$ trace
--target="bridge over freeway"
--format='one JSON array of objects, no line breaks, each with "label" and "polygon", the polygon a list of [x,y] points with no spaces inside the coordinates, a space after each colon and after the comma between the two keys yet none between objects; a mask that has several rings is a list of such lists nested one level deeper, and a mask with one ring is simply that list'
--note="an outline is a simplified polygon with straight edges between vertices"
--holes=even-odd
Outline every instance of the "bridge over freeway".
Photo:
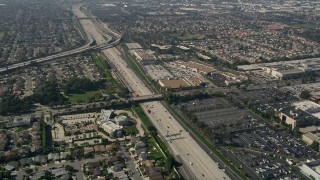
[{"label": "bridge over freeway", "polygon": [[155,94],[153,95],[149,95],[134,97],[130,98],[129,101],[141,103],[142,102],[147,102],[161,100],[163,98],[162,94]]}]

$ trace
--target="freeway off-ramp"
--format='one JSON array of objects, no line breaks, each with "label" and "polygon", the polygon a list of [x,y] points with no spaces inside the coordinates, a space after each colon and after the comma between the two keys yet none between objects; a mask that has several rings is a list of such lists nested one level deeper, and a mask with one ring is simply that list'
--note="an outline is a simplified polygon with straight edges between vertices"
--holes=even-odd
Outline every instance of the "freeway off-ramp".
[{"label": "freeway off-ramp", "polygon": [[[179,134],[182,129],[181,136],[173,139],[170,138],[164,139],[168,142],[169,146],[174,153],[174,155],[179,155],[183,161],[183,165],[187,167],[187,171],[190,171],[193,177],[186,177],[186,179],[230,179],[224,171],[218,168],[218,166],[202,148],[197,144],[195,140],[191,138],[189,134],[166,109],[159,101],[152,102],[142,103],[143,108],[155,126],[158,130],[162,137],[166,137],[167,134]],[[153,94],[146,86],[128,66],[126,62],[121,58],[120,53],[116,48],[111,48],[102,51],[108,58],[111,63],[113,63],[116,68],[122,76],[126,77],[127,83],[135,92],[141,96],[149,95]],[[146,112],[146,108],[147,109],[151,110],[151,113]]]},{"label": "freeway off-ramp", "polygon": [[[164,139],[175,156],[182,160],[184,171],[187,172],[189,177],[185,177],[185,179],[231,179],[222,169],[219,169],[217,163],[212,159],[177,121],[167,109],[162,105],[160,101],[155,101],[153,102],[148,102],[140,104],[153,123],[162,137],[166,137]],[[129,67],[125,60],[121,58],[121,53],[115,48],[101,50],[104,54],[117,70],[119,75],[123,77],[122,79],[126,81],[125,84],[137,94],[140,96],[144,96],[153,95],[153,92],[147,88],[147,87]],[[101,29],[107,27],[106,25],[98,26],[90,19],[82,12],[80,10],[80,5],[77,5],[73,7],[74,14],[79,18],[81,18],[80,23],[82,25],[85,32],[90,39],[96,41],[98,46],[108,43],[108,39],[109,35],[104,33],[111,30],[109,29]],[[13,69],[21,66],[25,66],[26,62],[16,64],[11,67]],[[44,58],[40,58],[34,62],[40,62],[47,61],[51,56]],[[81,48],[88,48],[91,44],[87,45],[88,47],[83,47],[65,53],[71,53],[75,51],[81,51]],[[0,72],[4,71],[8,68],[1,68]],[[181,134],[176,136],[168,136],[166,135]],[[148,114],[147,109],[152,112]],[[116,33],[110,33],[114,35]],[[52,56],[58,56],[57,54]]]},{"label": "freeway off-ramp", "polygon": [[[112,47],[115,45],[117,45],[120,41],[121,36],[119,34],[115,33],[111,33],[118,38],[113,42],[109,43],[112,39],[113,38],[109,35],[103,32],[107,30],[100,28],[102,27],[106,27],[106,25],[102,24],[103,25],[99,25],[100,29],[95,27],[98,26],[94,23],[93,23],[91,19],[87,17],[84,13],[80,11],[80,5],[75,5],[77,6],[73,6],[73,12],[79,19],[80,23],[84,29],[84,30],[87,35],[87,43],[84,45],[78,48],[67,51],[52,55],[41,58],[31,60],[23,62],[17,63],[0,68],[0,73],[3,73],[10,70],[21,68],[28,66],[32,64],[45,62],[51,60],[76,54],[92,49],[102,49]],[[94,42],[94,39],[96,41],[97,45],[93,46],[90,45]],[[93,39],[92,34],[95,38]]]},{"label": "freeway off-ramp", "polygon": [[[210,157],[196,142],[189,134],[166,109],[159,101],[155,101],[141,104],[145,111],[147,109],[151,109],[152,113],[146,113],[149,117],[157,129],[162,137],[166,137],[167,133],[174,134],[180,133],[182,130],[181,137],[173,140],[165,139],[168,143],[170,148],[174,153],[174,155],[179,155],[183,161],[183,166],[185,166],[186,171],[190,171],[191,177],[186,177],[186,179],[230,179],[226,173],[223,170],[219,169],[217,163],[213,161]],[[153,95],[153,92],[147,88],[147,87],[129,67],[125,60],[121,56],[121,52],[116,48],[109,48],[102,51],[104,54],[117,70],[119,75],[123,77],[122,79],[126,81],[125,84],[138,95],[141,96]],[[102,28],[101,26],[97,27],[91,25],[95,23],[84,23],[80,21],[83,26],[89,26],[84,28],[85,31],[98,42],[103,43],[102,35],[100,33],[106,32],[102,30],[94,30],[91,28]],[[79,17],[83,17],[86,15],[78,11],[74,11]],[[73,9],[80,9],[79,6]],[[87,19],[84,21],[92,21]],[[104,27],[108,27],[105,24]],[[87,29],[91,30],[86,31]]]}]

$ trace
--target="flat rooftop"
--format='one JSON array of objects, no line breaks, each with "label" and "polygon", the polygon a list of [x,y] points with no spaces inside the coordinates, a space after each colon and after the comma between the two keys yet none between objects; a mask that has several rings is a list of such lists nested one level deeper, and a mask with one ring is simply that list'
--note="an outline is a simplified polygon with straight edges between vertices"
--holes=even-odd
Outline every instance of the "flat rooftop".
[{"label": "flat rooftop", "polygon": [[295,101],[294,106],[295,106],[300,109],[320,119],[320,105],[311,101],[307,100],[304,101],[296,102]]},{"label": "flat rooftop", "polygon": [[190,87],[190,83],[189,85],[184,79],[161,79],[163,80],[159,80],[159,84],[163,87],[168,88],[175,89],[183,87]]},{"label": "flat rooftop", "polygon": [[176,62],[171,62],[176,65],[185,66],[186,68],[190,68],[197,69],[199,71],[207,73],[211,73],[217,71],[214,68],[206,65],[191,61],[186,62],[184,61],[174,61]]},{"label": "flat rooftop", "polygon": [[136,49],[142,49],[142,46],[140,44],[136,43],[126,43],[126,47],[127,46],[129,50]]}]

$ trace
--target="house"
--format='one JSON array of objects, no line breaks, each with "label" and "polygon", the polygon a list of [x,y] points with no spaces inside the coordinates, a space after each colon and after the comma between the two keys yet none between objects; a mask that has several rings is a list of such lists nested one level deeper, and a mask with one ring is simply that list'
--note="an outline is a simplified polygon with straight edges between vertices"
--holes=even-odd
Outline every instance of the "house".
[{"label": "house", "polygon": [[99,161],[95,161],[97,162],[91,162],[87,163],[86,168],[86,172],[87,172],[93,177],[101,176],[102,174],[101,169],[101,165]]},{"label": "house", "polygon": [[97,153],[105,153],[106,151],[106,149],[104,145],[95,145],[94,147],[94,151]]},{"label": "house", "polygon": [[11,161],[7,163],[4,168],[9,171],[11,171],[15,169],[19,166],[19,163],[16,161]]},{"label": "house", "polygon": [[112,151],[115,147],[115,145],[113,142],[112,144],[106,145],[105,148],[107,152],[108,152]]},{"label": "house", "polygon": [[115,172],[113,173],[113,177],[118,179],[121,180],[129,180],[128,175],[123,171],[118,171],[120,172]]},{"label": "house", "polygon": [[33,162],[32,158],[23,158],[19,160],[19,164],[22,166],[27,166],[32,164]]},{"label": "house", "polygon": [[116,162],[120,161],[120,158],[117,156],[112,156],[108,158],[107,161],[108,164],[116,164]]},{"label": "house", "polygon": [[153,167],[150,167],[146,169],[146,173],[149,177],[151,180],[164,180],[164,179],[161,174],[161,167],[157,166]]},{"label": "house", "polygon": [[147,149],[146,148],[142,148],[137,150],[136,149],[136,153],[139,158],[140,161],[143,161],[148,159]]},{"label": "house", "polygon": [[112,166],[112,170],[115,172],[118,172],[123,170],[124,166],[122,163],[117,163],[119,164],[115,164]]},{"label": "house", "polygon": [[48,157],[44,155],[42,156],[39,155],[33,158],[34,163],[41,164],[46,164],[48,160],[47,158]]},{"label": "house", "polygon": [[48,155],[48,160],[54,160],[55,161],[60,160],[59,153],[51,153],[49,154]]},{"label": "house", "polygon": [[31,124],[32,119],[29,115],[29,117],[14,117],[13,120],[8,122],[7,127],[13,127],[26,126]]},{"label": "house", "polygon": [[137,150],[138,149],[145,148],[146,146],[146,144],[145,143],[141,141],[137,141],[135,145],[135,149]]},{"label": "house", "polygon": [[94,153],[94,148],[92,147],[84,147],[84,155],[85,155],[89,154]]},{"label": "house", "polygon": [[142,162],[143,165],[147,167],[153,167],[155,162],[155,160],[146,160]]},{"label": "house", "polygon": [[64,169],[66,168],[61,167],[61,168],[52,169],[50,170],[53,176],[56,177],[67,175],[70,173]]},{"label": "house", "polygon": [[0,132],[0,151],[4,151],[8,141],[7,134],[5,130],[4,130]]},{"label": "house", "polygon": [[68,155],[72,155],[71,154],[70,152],[61,152],[60,155],[60,159],[62,160],[66,159]]}]

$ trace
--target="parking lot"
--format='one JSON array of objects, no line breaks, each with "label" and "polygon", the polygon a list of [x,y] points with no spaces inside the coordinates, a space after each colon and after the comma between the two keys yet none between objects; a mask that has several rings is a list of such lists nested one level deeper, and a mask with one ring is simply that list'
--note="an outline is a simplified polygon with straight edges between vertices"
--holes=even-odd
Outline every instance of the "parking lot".
[{"label": "parking lot", "polygon": [[207,76],[208,79],[215,85],[219,87],[226,87],[226,83],[225,82],[226,78],[222,75],[218,74],[214,74],[210,76]]},{"label": "parking lot", "polygon": [[260,105],[264,104],[268,104],[270,105],[275,103],[277,104],[290,103],[295,100],[296,100],[296,98],[276,89],[272,88],[258,88],[256,89],[252,89],[239,91],[238,93],[230,94],[231,97],[238,100],[243,102],[247,102],[249,101],[258,103]]},{"label": "parking lot", "polygon": [[189,77],[194,76],[194,73],[186,69],[180,68],[168,63],[165,64],[166,67],[174,77],[178,78],[185,77]]},{"label": "parking lot", "polygon": [[199,121],[204,123],[211,128],[214,128],[218,126],[223,124],[230,131],[236,131],[242,129],[250,129],[254,127],[262,126],[262,123],[258,121],[258,117],[245,109],[238,108],[231,105],[222,99],[220,98],[209,98],[211,99],[206,99],[187,102],[182,104],[188,112],[192,113],[196,116]]},{"label": "parking lot", "polygon": [[287,178],[291,180],[294,179],[299,179],[297,175],[298,173],[299,175],[299,170],[295,168],[291,168],[285,160],[286,159],[280,159],[280,158],[262,154],[258,152],[250,152],[243,150],[238,149],[234,149],[232,153],[233,153],[236,158],[241,162],[246,165],[246,168],[250,168],[251,172],[255,174],[251,174],[251,176],[255,176],[255,175],[261,178],[262,179],[282,179]]},{"label": "parking lot", "polygon": [[174,78],[173,77],[173,75],[167,70],[162,66],[160,65],[145,65],[142,67],[144,67],[151,78],[156,81],[162,79]]},{"label": "parking lot", "polygon": [[308,84],[300,84],[292,86],[286,86],[280,89],[284,91],[289,91],[296,96],[299,96],[300,94],[303,90],[307,90],[311,92],[320,92],[320,83],[312,83]]}]

